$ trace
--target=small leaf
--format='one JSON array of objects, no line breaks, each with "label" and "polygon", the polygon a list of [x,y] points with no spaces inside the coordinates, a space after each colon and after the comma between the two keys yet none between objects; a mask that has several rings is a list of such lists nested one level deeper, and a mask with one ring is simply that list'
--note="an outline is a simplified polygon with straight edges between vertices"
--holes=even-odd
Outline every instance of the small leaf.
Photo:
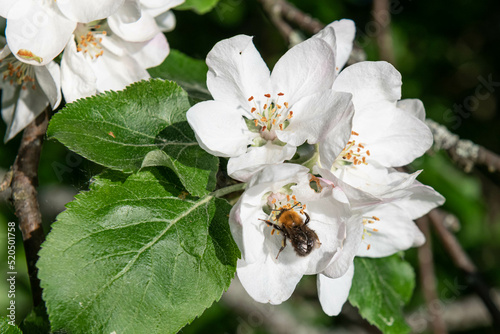
[{"label": "small leaf", "polygon": [[106,93],[69,104],[61,111],[55,114],[49,124],[48,135],[57,139],[74,151],[90,160],[107,167],[125,172],[137,171],[143,166],[145,157],[152,151],[163,150],[172,160],[171,166],[178,175],[181,180],[193,180],[184,184],[188,191],[197,196],[203,196],[214,189],[216,172],[218,167],[218,159],[207,153],[198,146],[194,133],[187,125],[185,113],[190,106],[186,92],[174,83],[157,79],[155,80],[138,82],[133,84],[123,91]]},{"label": "small leaf", "polygon": [[184,89],[186,90],[191,97],[197,100],[208,100],[212,99],[211,95],[207,88],[206,83],[208,68],[204,61],[192,58],[184,54],[177,50],[171,50],[168,56],[162,64],[154,68],[148,69],[148,71],[152,77],[155,77],[174,81]]},{"label": "small leaf", "polygon": [[230,208],[228,203],[210,195],[199,199],[185,196],[180,188],[160,174],[156,168],[127,176],[117,172],[109,172],[97,178],[90,191],[77,195],[75,200],[67,205],[67,210],[60,214],[40,252],[38,267],[46,304],[53,330],[63,329],[73,333],[174,333],[198,316],[208,307],[227,289],[234,275],[239,251],[232,238],[227,221]]},{"label": "small leaf", "polygon": [[11,321],[9,318],[5,317],[1,317],[0,320],[0,333],[5,334],[22,334],[22,331],[15,325],[10,324],[9,322]]},{"label": "small leaf", "polygon": [[199,14],[204,14],[208,12],[214,8],[220,0],[186,0],[184,3],[174,9],[179,10],[192,10]]},{"label": "small leaf", "polygon": [[410,327],[405,323],[402,307],[410,300],[415,284],[415,274],[411,265],[401,259],[399,255],[394,255],[390,257],[374,259],[356,257],[354,262],[355,266],[355,272],[349,298],[350,303],[358,308],[362,317],[366,319],[372,324],[376,326],[384,333],[406,333],[410,332]]}]

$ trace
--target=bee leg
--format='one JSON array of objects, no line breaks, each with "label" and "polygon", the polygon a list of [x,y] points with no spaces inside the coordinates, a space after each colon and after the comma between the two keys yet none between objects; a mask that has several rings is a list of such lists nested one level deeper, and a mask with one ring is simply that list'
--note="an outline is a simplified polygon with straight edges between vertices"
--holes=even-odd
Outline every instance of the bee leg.
[{"label": "bee leg", "polygon": [[285,234],[284,237],[284,238],[282,242],[282,245],[276,257],[277,260],[280,254],[284,249],[286,246],[286,242],[287,238]]},{"label": "bee leg", "polygon": [[307,225],[310,221],[310,217],[305,211],[304,214],[306,217],[306,221],[305,219],[304,225]]},{"label": "bee leg", "polygon": [[268,226],[273,227],[273,228],[279,230],[277,231],[282,231],[282,228],[278,225],[271,222],[267,220],[259,219],[265,222]]}]

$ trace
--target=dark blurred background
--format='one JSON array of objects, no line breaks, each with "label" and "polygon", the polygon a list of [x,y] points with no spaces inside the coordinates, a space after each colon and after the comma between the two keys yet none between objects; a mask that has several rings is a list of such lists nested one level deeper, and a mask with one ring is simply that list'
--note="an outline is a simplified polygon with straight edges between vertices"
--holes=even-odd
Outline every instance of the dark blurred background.
[{"label": "dark blurred background", "polygon": [[[500,154],[500,116],[498,110],[500,83],[500,2],[495,0],[470,1],[394,0],[392,4],[392,18],[391,27],[396,67],[403,75],[403,98],[420,98],[424,103],[428,117],[446,126],[453,132]],[[418,180],[435,188],[447,198],[444,208],[458,217],[457,236],[488,284],[493,287],[500,287],[500,177],[481,168],[465,174],[444,152],[435,152],[417,160],[412,168],[424,170]],[[360,319],[353,307],[345,306],[341,316],[332,318],[324,315],[317,300],[315,277],[305,277],[290,300],[278,307],[256,305],[236,284],[228,294],[181,332],[188,333],[268,333],[278,331],[272,326],[301,324],[310,332],[335,333],[376,332]],[[270,68],[287,49],[288,45],[270,22],[258,1],[222,0],[211,12],[202,16],[190,11],[176,11],[177,28],[166,35],[171,47],[202,60],[217,41],[239,34],[254,35],[254,42]],[[46,229],[75,193],[87,188],[88,180],[99,171],[97,167],[65,149],[61,144],[53,140],[45,142],[40,167],[40,202]],[[437,238],[432,239],[440,302],[434,305],[443,314],[451,332],[462,333],[495,333],[484,307],[468,286],[463,275],[453,264]],[[372,16],[373,4],[371,0],[314,0],[291,0],[297,7],[326,24],[345,17],[354,20],[357,28],[357,42],[367,54],[367,60],[380,60],[376,40],[379,29]],[[413,298],[405,310],[415,333],[429,333],[425,303],[419,282]],[[19,242],[17,256],[18,281],[17,300],[19,319],[31,309],[26,271],[22,258],[22,242]],[[20,141],[20,135],[0,148],[0,174],[5,173],[14,161]],[[6,222],[15,220],[12,207],[7,201],[8,194],[1,194],[0,207],[0,240],[6,240]],[[415,267],[418,275],[417,250],[410,250],[404,255]],[[6,292],[0,292],[0,309],[4,310],[7,306]],[[5,269],[6,247],[0,248],[0,266]],[[3,278],[0,282],[0,291],[7,291],[7,283]],[[4,135],[5,127],[3,121],[0,125],[0,134]]]}]

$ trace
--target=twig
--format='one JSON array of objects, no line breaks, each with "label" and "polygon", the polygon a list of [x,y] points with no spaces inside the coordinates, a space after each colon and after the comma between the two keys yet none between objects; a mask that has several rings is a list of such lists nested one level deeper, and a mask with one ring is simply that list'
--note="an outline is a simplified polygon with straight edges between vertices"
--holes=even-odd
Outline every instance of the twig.
[{"label": "twig", "polygon": [[435,308],[433,305],[440,302],[436,290],[437,284],[435,275],[432,248],[431,237],[429,225],[429,218],[425,216],[417,220],[417,224],[422,232],[425,236],[426,240],[425,244],[418,248],[418,254],[420,273],[420,279],[427,306],[427,311],[430,317],[431,325],[435,334],[446,334],[447,332],[446,325],[439,309]]},{"label": "twig", "polygon": [[493,322],[497,328],[500,328],[500,312],[490,293],[490,289],[483,280],[479,274],[476,267],[465,252],[458,241],[452,233],[446,228],[442,222],[446,219],[447,214],[441,210],[437,209],[433,209],[428,215],[444,247],[450,256],[455,265],[465,273],[468,283],[475,291],[483,301],[491,315]]},{"label": "twig", "polygon": [[443,149],[447,151],[451,158],[463,167],[464,171],[469,172],[472,170],[475,165],[485,165],[491,173],[500,171],[500,156],[487,149],[468,140],[461,139],[456,135],[452,133],[445,127],[432,120],[428,119],[427,118],[426,123],[432,131],[434,138],[434,149],[437,150]]},{"label": "twig", "polygon": [[293,5],[286,1],[279,1],[281,6],[281,12],[284,17],[289,21],[293,22],[299,26],[303,30],[310,33],[310,34],[314,34],[318,32],[324,28],[324,24],[308,15],[297,8]]},{"label": "twig", "polygon": [[38,259],[38,252],[45,237],[42,226],[41,216],[37,199],[38,173],[38,167],[41,151],[43,139],[47,129],[48,123],[48,116],[51,109],[48,107],[31,123],[25,128],[19,150],[13,166],[13,172],[11,188],[15,212],[19,220],[19,227],[22,233],[31,287],[34,308],[42,303],[42,291],[38,277],[36,263]]},{"label": "twig", "polygon": [[282,36],[290,45],[294,44],[292,40],[294,34],[293,30],[282,18],[282,1],[278,0],[259,0],[262,4],[264,9],[268,14],[270,19],[276,27]]},{"label": "twig", "polygon": [[395,59],[391,33],[390,28],[390,22],[391,18],[390,9],[390,5],[388,0],[373,0],[373,17],[378,26],[380,30],[376,36],[376,41],[378,46],[379,52],[379,58],[389,62],[395,65]]}]

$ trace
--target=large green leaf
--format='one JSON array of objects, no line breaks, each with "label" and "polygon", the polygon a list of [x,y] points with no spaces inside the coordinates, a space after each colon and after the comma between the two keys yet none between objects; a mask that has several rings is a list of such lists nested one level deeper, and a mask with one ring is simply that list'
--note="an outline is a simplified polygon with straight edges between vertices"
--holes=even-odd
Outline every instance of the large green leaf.
[{"label": "large green leaf", "polygon": [[0,333],[5,334],[22,334],[22,332],[17,326],[9,324],[10,319],[5,317],[1,317],[3,318],[0,318]]},{"label": "large green leaf", "polygon": [[409,333],[410,327],[406,324],[402,310],[402,306],[408,302],[412,295],[415,284],[415,276],[412,266],[396,255],[390,257],[374,259],[368,258],[355,258],[355,272],[351,289],[349,296],[349,300],[352,305],[358,307],[360,314],[372,324],[376,326],[384,333]]},{"label": "large green leaf", "polygon": [[199,14],[204,14],[208,12],[214,8],[220,0],[186,0],[184,3],[174,9],[179,10],[192,10],[198,13]]},{"label": "large green leaf", "polygon": [[162,64],[154,68],[149,69],[148,71],[152,77],[155,77],[174,81],[187,91],[192,98],[198,100],[207,100],[212,99],[206,85],[206,81],[208,68],[204,61],[192,58],[176,50],[171,50],[169,55]]},{"label": "large green leaf", "polygon": [[216,172],[218,168],[218,159],[207,153],[198,146],[194,133],[187,124],[185,114],[190,106],[186,92],[175,83],[157,79],[133,84],[123,91],[106,93],[69,104],[54,116],[49,124],[48,135],[57,139],[77,153],[97,163],[110,168],[126,172],[138,171],[143,165],[144,159],[150,152],[162,150],[172,162],[168,167],[172,167],[182,180],[196,180],[183,184],[189,192],[197,196],[203,196],[214,189]]},{"label": "large green leaf", "polygon": [[174,333],[201,313],[221,296],[222,292],[227,289],[234,274],[239,251],[232,238],[227,221],[230,206],[223,200],[217,199],[210,195],[199,199],[186,196],[179,188],[161,175],[157,169],[133,174],[127,177],[118,172],[112,172],[97,178],[90,191],[77,195],[75,200],[67,205],[67,210],[60,214],[40,252],[38,267],[49,317],[54,330],[63,329],[76,333]]}]

